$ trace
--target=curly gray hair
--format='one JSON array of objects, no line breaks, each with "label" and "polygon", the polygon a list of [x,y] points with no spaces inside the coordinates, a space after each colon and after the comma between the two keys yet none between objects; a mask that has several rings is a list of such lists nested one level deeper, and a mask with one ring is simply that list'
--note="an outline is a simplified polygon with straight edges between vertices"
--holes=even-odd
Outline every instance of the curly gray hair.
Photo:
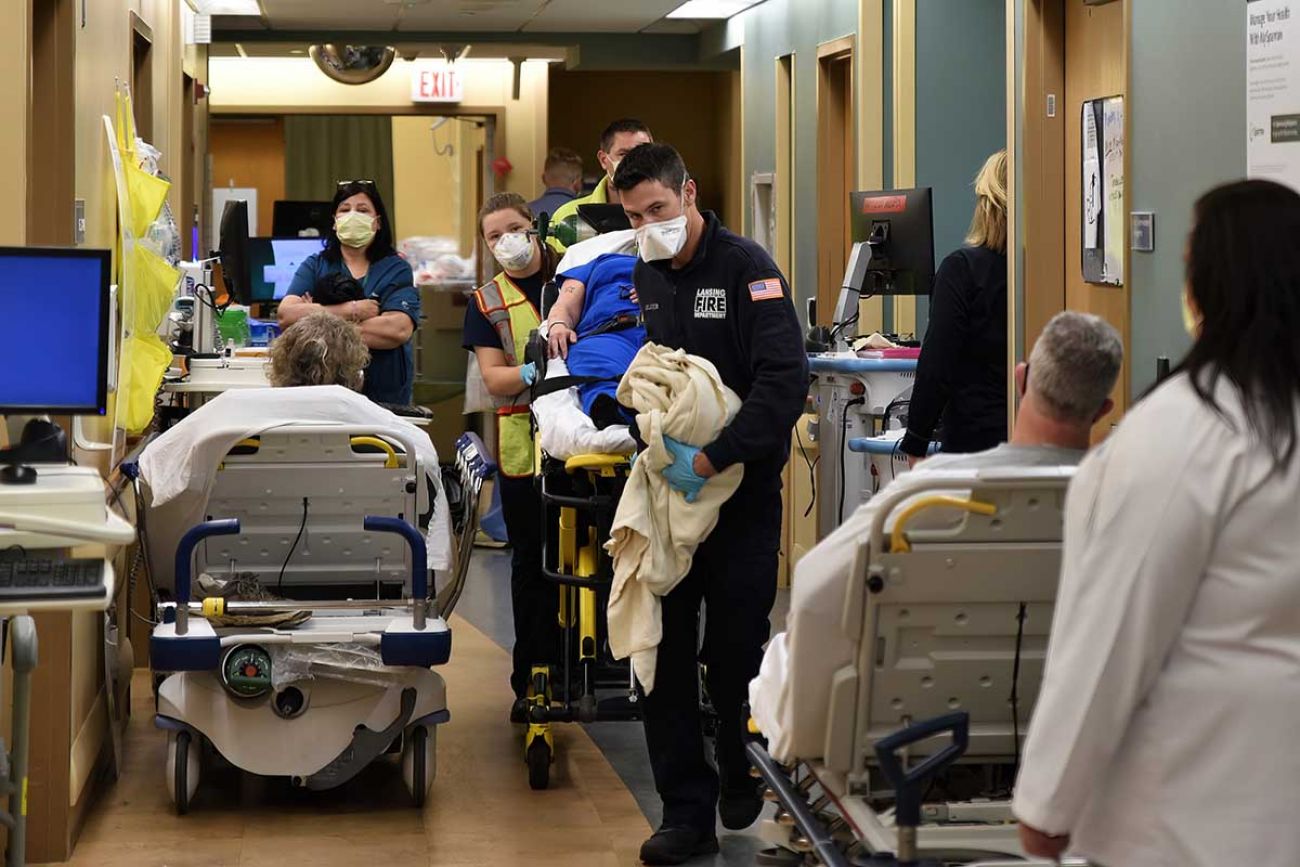
[{"label": "curly gray hair", "polygon": [[360,391],[363,371],[371,357],[355,325],[324,311],[308,314],[289,327],[271,346],[268,377],[273,387],[288,387],[337,384]]}]

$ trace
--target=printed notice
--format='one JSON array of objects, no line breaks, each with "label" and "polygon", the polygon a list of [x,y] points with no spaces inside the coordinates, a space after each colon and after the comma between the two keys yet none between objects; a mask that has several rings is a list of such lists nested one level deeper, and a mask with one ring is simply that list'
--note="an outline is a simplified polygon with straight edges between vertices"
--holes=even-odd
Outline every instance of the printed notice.
[{"label": "printed notice", "polygon": [[1300,61],[1300,27],[1295,18],[1300,9],[1300,0],[1249,0],[1246,4],[1247,22],[1247,172],[1250,177],[1263,178],[1287,184],[1300,191]]}]

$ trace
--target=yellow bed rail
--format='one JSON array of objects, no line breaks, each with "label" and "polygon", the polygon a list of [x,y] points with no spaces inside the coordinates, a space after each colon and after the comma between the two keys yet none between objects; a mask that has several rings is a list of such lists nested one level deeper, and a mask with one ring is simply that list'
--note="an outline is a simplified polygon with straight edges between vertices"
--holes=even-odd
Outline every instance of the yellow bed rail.
[{"label": "yellow bed rail", "polygon": [[890,537],[890,553],[906,553],[912,550],[906,535],[906,524],[918,514],[929,509],[939,507],[953,508],[970,513],[988,516],[996,514],[996,505],[986,502],[943,495],[935,495],[922,498],[904,508],[897,516]]}]

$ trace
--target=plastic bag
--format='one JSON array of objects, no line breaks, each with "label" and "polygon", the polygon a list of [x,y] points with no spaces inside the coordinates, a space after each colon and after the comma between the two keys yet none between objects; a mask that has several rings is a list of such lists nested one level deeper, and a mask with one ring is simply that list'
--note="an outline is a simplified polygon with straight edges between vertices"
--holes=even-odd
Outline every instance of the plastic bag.
[{"label": "plastic bag", "polygon": [[465,387],[465,398],[463,414],[468,414],[478,412],[494,412],[501,403],[488,390],[475,354],[470,351],[467,365]]},{"label": "plastic bag", "polygon": [[352,643],[314,645],[272,644],[265,646],[271,658],[271,676],[273,689],[278,690],[291,683],[323,677],[381,687],[388,687],[402,682],[405,677],[405,670],[384,665],[378,648]]}]

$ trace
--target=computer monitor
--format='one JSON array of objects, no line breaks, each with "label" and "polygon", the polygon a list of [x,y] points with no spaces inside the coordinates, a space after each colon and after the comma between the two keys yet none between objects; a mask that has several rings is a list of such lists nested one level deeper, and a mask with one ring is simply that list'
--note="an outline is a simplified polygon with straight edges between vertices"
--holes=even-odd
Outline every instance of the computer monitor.
[{"label": "computer monitor", "polygon": [[109,342],[109,313],[111,254],[109,250],[32,248],[0,248],[0,415],[51,413],[75,415],[106,413]]},{"label": "computer monitor", "polygon": [[579,217],[595,229],[600,234],[616,231],[630,229],[631,223],[621,205],[617,204],[608,204],[592,203],[577,206],[577,212]]},{"label": "computer monitor", "polygon": [[871,254],[870,260],[849,279],[862,279],[861,285],[853,286],[865,297],[871,295],[926,295],[931,292],[934,275],[934,254],[931,188],[851,193],[851,237],[854,242],[868,242]]},{"label": "computer monitor", "polygon": [[252,303],[248,254],[249,231],[248,224],[248,209],[246,200],[227,200],[220,225],[219,255],[226,291],[235,302],[246,305]]},{"label": "computer monitor", "polygon": [[310,256],[323,250],[323,238],[265,238],[260,237],[250,239],[248,249],[252,302],[269,302],[283,299],[300,265]]},{"label": "computer monitor", "polygon": [[280,200],[273,202],[273,217],[272,236],[279,238],[316,237],[325,237],[333,223],[331,203],[327,201],[301,201]]}]

